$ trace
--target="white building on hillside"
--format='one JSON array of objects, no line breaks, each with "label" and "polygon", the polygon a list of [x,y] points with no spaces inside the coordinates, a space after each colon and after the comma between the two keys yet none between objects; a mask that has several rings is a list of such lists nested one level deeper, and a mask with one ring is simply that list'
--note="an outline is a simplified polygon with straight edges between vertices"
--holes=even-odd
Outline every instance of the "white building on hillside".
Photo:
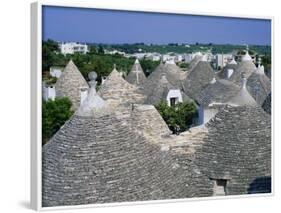
[{"label": "white building on hillside", "polygon": [[215,66],[218,70],[219,67],[222,68],[229,62],[232,60],[233,56],[232,54],[216,54],[215,57]]},{"label": "white building on hillside", "polygon": [[87,44],[83,44],[75,42],[61,42],[63,43],[59,43],[59,46],[61,53],[65,55],[68,54],[80,53],[85,54],[88,52],[89,52],[88,46]]}]

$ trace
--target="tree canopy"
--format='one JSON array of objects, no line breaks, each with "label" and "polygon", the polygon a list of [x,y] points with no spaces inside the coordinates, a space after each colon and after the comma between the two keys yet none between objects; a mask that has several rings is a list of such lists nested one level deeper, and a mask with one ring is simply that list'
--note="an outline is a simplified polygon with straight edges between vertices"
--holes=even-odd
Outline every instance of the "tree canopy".
[{"label": "tree canopy", "polygon": [[190,128],[193,122],[193,119],[197,117],[197,110],[195,104],[192,102],[187,102],[179,103],[174,106],[168,106],[167,102],[165,101],[161,101],[156,107],[160,114],[167,124],[170,130],[175,134],[185,131]]},{"label": "tree canopy", "polygon": [[69,98],[65,97],[63,98],[57,98],[53,101],[54,100],[43,101],[42,106],[42,143],[45,144],[60,128],[72,115],[74,113],[71,109],[72,104]]}]

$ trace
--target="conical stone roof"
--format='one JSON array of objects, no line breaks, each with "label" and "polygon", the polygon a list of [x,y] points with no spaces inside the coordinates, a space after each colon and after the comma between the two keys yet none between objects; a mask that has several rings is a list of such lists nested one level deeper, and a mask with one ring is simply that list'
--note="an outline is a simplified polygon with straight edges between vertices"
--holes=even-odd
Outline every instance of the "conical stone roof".
[{"label": "conical stone roof", "polygon": [[69,97],[73,105],[73,108],[76,109],[80,106],[80,94],[81,88],[89,88],[88,84],[84,78],[81,73],[73,62],[71,59],[69,62],[62,73],[60,77],[55,84],[56,94],[57,97]]},{"label": "conical stone roof", "polygon": [[111,101],[114,104],[123,104],[140,103],[144,103],[146,96],[140,93],[137,88],[133,85],[124,80],[120,73],[115,69],[114,69],[102,85],[98,92],[98,93],[103,99]]},{"label": "conical stone roof", "polygon": [[146,81],[146,77],[140,64],[137,58],[131,70],[127,76],[126,75],[126,80],[130,83],[137,86],[143,85]]},{"label": "conical stone roof", "polygon": [[170,90],[175,89],[179,89],[181,93],[184,102],[185,101],[194,101],[190,98],[176,86],[173,86],[167,79],[165,74],[163,74],[161,78],[157,81],[150,85],[149,90],[149,92],[147,96],[146,104],[156,105],[160,103],[162,100],[166,101],[166,98]]},{"label": "conical stone roof", "polygon": [[166,75],[167,80],[173,85],[179,87],[181,86],[181,79],[184,72],[175,64],[168,63],[162,64],[161,62],[161,64],[157,66],[155,70],[148,76],[148,84],[152,84],[155,82],[160,81],[163,75]]},{"label": "conical stone roof", "polygon": [[200,105],[207,106],[212,103],[223,103],[221,104],[227,103],[230,99],[236,95],[237,95],[240,90],[240,88],[235,84],[229,81],[222,79],[220,80],[216,80],[216,82],[215,83],[211,83],[206,86],[199,95],[197,100]]},{"label": "conical stone roof", "polygon": [[271,91],[271,84],[270,79],[263,73],[265,72],[260,72],[260,69],[262,68],[257,68],[257,70],[251,74],[251,75],[247,80],[247,88],[250,93],[259,105],[262,105],[268,95]]},{"label": "conical stone roof", "polygon": [[248,91],[246,86],[247,84],[247,80],[244,75],[242,78],[241,88],[239,92],[232,98],[227,102],[229,105],[238,106],[256,106],[258,105],[254,98],[251,95]]},{"label": "conical stone roof", "polygon": [[199,54],[194,56],[194,57],[189,64],[189,66],[188,70],[191,70],[202,60],[203,56],[201,53]]},{"label": "conical stone roof", "polygon": [[253,60],[247,60],[245,61],[241,61],[237,66],[236,64],[236,68],[234,72],[229,79],[229,80],[234,82],[235,83],[240,84],[241,75],[244,74],[247,79],[256,69],[256,68],[255,64],[251,61]]},{"label": "conical stone roof", "polygon": [[219,180],[223,179],[227,180],[226,191],[226,195],[238,195],[242,194],[271,192],[271,123],[270,116],[266,113],[258,106],[241,106],[235,107],[231,106],[227,106],[205,125],[209,131],[204,139],[201,148],[196,151],[196,155],[195,163],[200,169],[205,174],[211,179]]},{"label": "conical stone roof", "polygon": [[200,61],[190,72],[186,78],[183,83],[184,89],[185,92],[192,98],[196,100],[198,99],[198,96],[201,92],[211,81],[215,76],[215,74],[212,68],[208,62]]},{"label": "conical stone roof", "polygon": [[[91,111],[93,114],[76,113],[55,135],[47,144],[43,146],[42,185],[42,203],[44,207],[67,205],[73,205],[120,202],[181,198],[190,197],[196,195],[196,185],[189,183],[194,183],[192,167],[181,168],[170,154],[170,151],[161,151],[160,147],[149,142],[138,132],[131,115],[132,112],[120,113],[117,108],[104,114],[102,110],[95,110],[95,105]],[[201,183],[199,179],[196,183]],[[103,106],[106,107],[107,103]]]},{"label": "conical stone roof", "polygon": [[132,115],[133,122],[136,129],[139,132],[150,142],[160,144],[163,140],[163,138],[172,134],[167,125],[159,113],[153,105],[134,105]]}]

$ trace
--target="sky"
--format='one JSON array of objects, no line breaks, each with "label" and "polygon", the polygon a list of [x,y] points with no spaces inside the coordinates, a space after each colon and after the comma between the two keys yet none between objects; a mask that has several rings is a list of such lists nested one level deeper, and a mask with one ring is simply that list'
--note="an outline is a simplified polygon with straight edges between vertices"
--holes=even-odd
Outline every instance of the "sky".
[{"label": "sky", "polygon": [[152,13],[121,11],[62,7],[44,6],[42,15],[43,17],[43,40],[52,39],[58,41],[73,41],[91,43],[105,43],[110,44],[133,43],[137,43],[141,42],[149,44],[186,43],[192,44],[197,42],[201,43],[230,44],[271,45],[271,21],[263,19],[253,19],[231,18],[208,16],[180,15],[178,14]]}]

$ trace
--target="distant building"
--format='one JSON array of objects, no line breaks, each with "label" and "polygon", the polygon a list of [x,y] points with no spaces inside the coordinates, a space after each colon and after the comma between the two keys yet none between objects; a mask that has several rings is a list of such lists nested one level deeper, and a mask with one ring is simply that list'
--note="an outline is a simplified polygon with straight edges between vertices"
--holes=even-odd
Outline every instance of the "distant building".
[{"label": "distant building", "polygon": [[116,50],[111,50],[113,51],[108,50],[104,50],[105,54],[108,54],[113,55],[117,54],[125,56],[127,54],[125,52]]},{"label": "distant building", "polygon": [[65,55],[68,54],[80,53],[85,54],[88,52],[89,52],[88,46],[87,44],[83,44],[75,42],[61,42],[63,43],[59,43],[59,46],[61,53]]},{"label": "distant building", "polygon": [[233,57],[231,54],[216,54],[215,57],[215,66],[217,69],[220,68],[222,69]]}]

